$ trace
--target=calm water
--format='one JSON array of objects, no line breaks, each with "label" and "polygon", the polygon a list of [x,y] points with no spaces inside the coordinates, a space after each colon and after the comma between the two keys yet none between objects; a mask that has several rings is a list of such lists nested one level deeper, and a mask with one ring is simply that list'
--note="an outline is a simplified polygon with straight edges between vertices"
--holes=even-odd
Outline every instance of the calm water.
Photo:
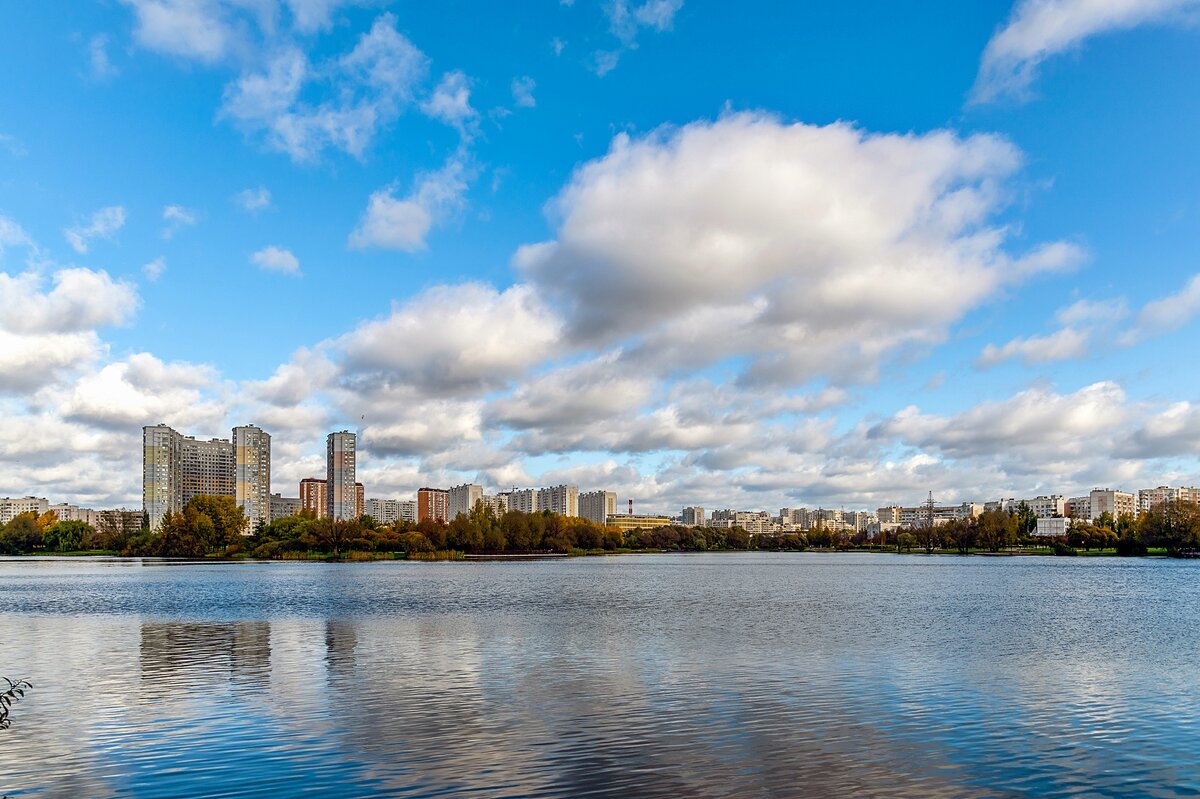
[{"label": "calm water", "polygon": [[13,712],[13,729],[0,733],[0,793],[15,797],[370,797],[383,796],[843,797],[1200,796],[1200,563],[1153,560],[748,554],[709,556],[643,556],[530,563],[452,564],[171,564],[131,561],[0,561],[0,674],[28,677],[37,687]]}]

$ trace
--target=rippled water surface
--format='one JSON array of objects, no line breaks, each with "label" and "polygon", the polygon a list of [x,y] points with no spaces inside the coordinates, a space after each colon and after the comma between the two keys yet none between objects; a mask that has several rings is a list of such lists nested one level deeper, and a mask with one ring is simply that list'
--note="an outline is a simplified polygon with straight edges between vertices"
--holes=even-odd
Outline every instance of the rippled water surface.
[{"label": "rippled water surface", "polygon": [[1051,797],[1200,796],[1200,563],[1158,560],[747,554],[637,556],[530,563],[168,564],[146,561],[0,560],[0,674],[28,677],[36,688],[13,709],[13,729],[0,732],[0,793],[14,797],[581,797]]}]

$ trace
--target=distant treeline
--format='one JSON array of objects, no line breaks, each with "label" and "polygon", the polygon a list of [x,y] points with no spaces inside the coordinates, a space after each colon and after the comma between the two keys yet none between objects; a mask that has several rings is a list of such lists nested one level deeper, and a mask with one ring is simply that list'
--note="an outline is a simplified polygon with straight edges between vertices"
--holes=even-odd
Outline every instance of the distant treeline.
[{"label": "distant treeline", "polygon": [[869,539],[867,534],[824,528],[773,535],[751,535],[741,528],[667,526],[625,532],[578,517],[510,511],[498,516],[482,503],[448,523],[430,520],[382,525],[368,515],[348,522],[316,517],[310,512],[278,519],[244,534],[247,524],[242,509],[229,497],[200,496],[192,499],[181,513],[167,515],[158,531],[151,531],[142,514],[124,512],[101,518],[100,530],[76,521],[59,522],[53,514],[22,514],[0,529],[0,553],[102,551],[134,556],[294,558],[390,555],[430,557],[432,553],[498,554],[605,552],[645,550],[668,551],[893,549],[911,551],[964,553],[1050,546],[1058,555],[1083,550],[1111,550],[1120,555],[1141,555],[1153,548],[1174,556],[1200,552],[1200,506],[1177,501],[1167,502],[1136,518],[1103,516],[1093,524],[1076,524],[1064,541],[1035,538],[1036,520],[1028,510],[986,512],[977,518],[901,531],[882,541]]}]

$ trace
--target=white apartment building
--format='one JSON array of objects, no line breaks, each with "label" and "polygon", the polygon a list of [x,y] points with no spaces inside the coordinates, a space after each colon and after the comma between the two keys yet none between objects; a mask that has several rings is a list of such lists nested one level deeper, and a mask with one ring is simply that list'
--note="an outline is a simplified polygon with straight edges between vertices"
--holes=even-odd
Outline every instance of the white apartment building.
[{"label": "white apartment building", "polygon": [[876,515],[881,525],[886,524],[901,524],[901,519],[903,508],[900,506],[889,506],[876,509]]},{"label": "white apartment building", "polygon": [[1065,511],[1064,515],[1078,521],[1091,521],[1091,496],[1069,497],[1065,504]]},{"label": "white apartment building", "polygon": [[377,523],[387,525],[396,523],[400,518],[400,501],[391,499],[367,498],[365,502],[365,514],[372,517]]},{"label": "white apartment building", "polygon": [[578,498],[579,510],[579,516],[589,520],[599,525],[607,525],[608,517],[616,514],[616,501],[617,497],[615,492],[600,490],[580,493]]},{"label": "white apartment building", "polygon": [[1068,500],[1060,495],[1052,495],[1048,496],[1039,496],[1032,499],[1023,499],[1009,498],[985,503],[986,512],[1002,511],[1012,513],[1016,512],[1022,503],[1029,507],[1036,518],[1048,518],[1066,515],[1066,507]]},{"label": "white apartment building", "polygon": [[[935,526],[952,520],[971,519],[976,518],[986,511],[983,504],[967,502],[959,505],[945,506],[933,506],[932,510],[933,522]],[[929,526],[930,508],[926,505],[911,507],[900,508],[900,526],[911,529]]]},{"label": "white apartment building", "polygon": [[1176,488],[1165,486],[1160,486],[1156,488],[1138,490],[1138,512],[1143,513],[1162,503],[1169,501],[1180,501],[1200,504],[1200,488],[1190,487],[1182,487]]},{"label": "white apartment building", "polygon": [[1109,513],[1114,520],[1124,516],[1134,517],[1137,512],[1137,499],[1132,493],[1108,489],[1093,489],[1089,495],[1090,513],[1089,520],[1094,521],[1105,513]]},{"label": "white apartment building", "polygon": [[529,514],[537,513],[540,510],[538,502],[539,498],[539,492],[534,489],[511,490],[508,495],[509,509],[511,510]]},{"label": "white apartment building", "polygon": [[1032,535],[1039,537],[1063,537],[1067,535],[1073,520],[1068,517],[1058,516],[1060,517],[1038,517],[1036,529]]},{"label": "white apartment building", "polygon": [[417,521],[417,502],[414,500],[401,500],[398,504],[398,520],[414,523]]},{"label": "white apartment building", "polygon": [[28,496],[17,498],[0,498],[0,524],[7,524],[20,515],[27,513],[33,513],[40,516],[49,510],[49,503],[47,499]]},{"label": "white apartment building", "polygon": [[681,517],[681,524],[688,526],[705,526],[705,508],[690,506],[682,508]]},{"label": "white apartment building", "polygon": [[448,491],[448,520],[452,520],[458,516],[469,514],[477,503],[483,499],[483,487],[475,484],[465,484],[452,487]]},{"label": "white apartment building", "polygon": [[546,510],[562,516],[575,517],[579,515],[579,490],[577,486],[559,485],[539,489],[537,499],[539,510]]},{"label": "white apartment building", "polygon": [[498,517],[502,516],[509,511],[509,496],[506,492],[495,495],[484,495],[482,501],[485,507],[491,509],[494,515]]},{"label": "white apartment building", "polygon": [[83,508],[65,503],[48,506],[48,511],[55,513],[57,521],[81,521],[90,525],[94,528],[98,526],[101,512],[90,508]]}]

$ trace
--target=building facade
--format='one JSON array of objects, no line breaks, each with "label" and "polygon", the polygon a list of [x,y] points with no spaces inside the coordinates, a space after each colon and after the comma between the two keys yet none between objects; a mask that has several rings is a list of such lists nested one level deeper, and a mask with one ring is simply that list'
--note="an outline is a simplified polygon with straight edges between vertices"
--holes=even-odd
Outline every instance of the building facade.
[{"label": "building facade", "polygon": [[268,524],[271,520],[271,436],[255,425],[233,427],[232,435],[235,469],[235,501],[243,510],[251,530],[257,523]]},{"label": "building facade", "polygon": [[[143,511],[149,519],[151,530],[158,530],[166,513],[178,513],[196,496],[224,496],[236,498],[237,471],[234,445],[230,440],[218,439],[201,440],[183,435],[166,425],[155,425],[143,427]],[[269,442],[267,457],[269,471]],[[269,513],[269,506],[262,512]]]},{"label": "building facade", "polygon": [[51,508],[47,499],[28,496],[17,498],[0,498],[0,524],[7,524],[19,515],[30,513],[40,516]]},{"label": "building facade", "polygon": [[400,520],[400,500],[390,499],[367,498],[365,506],[365,514],[372,517],[379,524],[391,525]]},{"label": "building facade", "polygon": [[533,489],[522,489],[509,492],[509,506],[510,510],[516,511],[529,514],[537,513],[540,509],[538,504],[539,492]]},{"label": "building facade", "polygon": [[645,529],[654,529],[672,524],[670,518],[665,516],[647,515],[613,514],[607,519],[607,526],[617,528],[621,533]]},{"label": "building facade", "polygon": [[506,492],[495,495],[483,495],[482,500],[485,507],[490,509],[497,518],[508,512],[509,508],[509,496]]},{"label": "building facade", "polygon": [[467,515],[474,509],[476,502],[483,500],[483,487],[475,484],[465,484],[449,488],[447,517],[451,520],[460,515]]},{"label": "building facade", "polygon": [[539,510],[547,510],[560,516],[575,517],[579,515],[578,501],[580,492],[576,486],[558,485],[539,489],[537,502]]},{"label": "building facade", "polygon": [[182,475],[183,479],[182,502],[184,508],[195,496],[233,497],[235,492],[235,475],[233,446],[229,440],[215,438],[207,440],[200,440],[184,435],[182,442]]},{"label": "building facade", "polygon": [[425,487],[418,490],[416,503],[417,517],[418,522],[428,519],[444,522],[448,521],[448,490],[442,489]]},{"label": "building facade", "polygon": [[318,518],[324,518],[327,514],[326,498],[327,490],[326,480],[318,478],[303,478],[299,484],[299,496],[302,510],[311,512]]},{"label": "building facade", "polygon": [[304,507],[301,498],[284,497],[280,494],[277,493],[269,495],[270,518],[273,520],[298,515]]},{"label": "building facade", "polygon": [[688,526],[704,526],[705,522],[705,509],[702,507],[683,507],[681,514],[681,523]]},{"label": "building facade", "polygon": [[1200,505],[1200,488],[1190,487],[1182,487],[1176,488],[1165,486],[1160,486],[1156,488],[1138,490],[1138,512],[1143,513],[1149,511],[1155,507],[1168,501],[1182,501]]},{"label": "building facade", "polygon": [[1107,512],[1115,520],[1123,516],[1133,517],[1137,514],[1137,499],[1132,493],[1108,489],[1093,489],[1089,496],[1090,513],[1089,520],[1094,522]]},{"label": "building facade", "polygon": [[336,521],[344,521],[358,518],[359,503],[356,479],[356,434],[348,431],[341,431],[327,434],[326,516]]},{"label": "building facade", "polygon": [[154,425],[143,427],[143,510],[149,519],[151,530],[158,530],[163,519],[168,513],[178,513],[183,509],[182,450],[182,435],[166,425]]},{"label": "building facade", "polygon": [[579,510],[579,516],[600,525],[607,525],[608,518],[616,514],[616,492],[597,490],[579,494],[578,498]]}]

